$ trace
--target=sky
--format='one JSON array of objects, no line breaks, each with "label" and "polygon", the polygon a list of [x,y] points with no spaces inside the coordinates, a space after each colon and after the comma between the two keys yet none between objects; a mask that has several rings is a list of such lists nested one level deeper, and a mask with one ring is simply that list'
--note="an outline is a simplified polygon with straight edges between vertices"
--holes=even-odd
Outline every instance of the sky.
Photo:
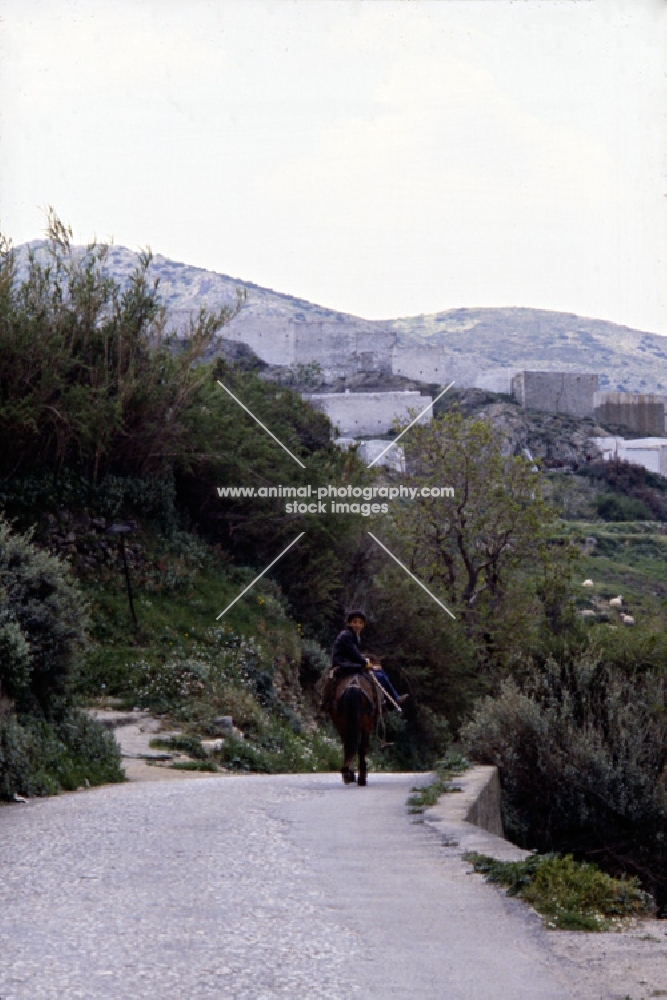
[{"label": "sky", "polygon": [[51,204],[81,244],[95,237],[217,271],[370,319],[386,319],[462,307],[521,306],[573,312],[667,335],[667,2],[663,0],[94,0],[0,0],[0,230],[18,244],[44,235],[45,208]]}]

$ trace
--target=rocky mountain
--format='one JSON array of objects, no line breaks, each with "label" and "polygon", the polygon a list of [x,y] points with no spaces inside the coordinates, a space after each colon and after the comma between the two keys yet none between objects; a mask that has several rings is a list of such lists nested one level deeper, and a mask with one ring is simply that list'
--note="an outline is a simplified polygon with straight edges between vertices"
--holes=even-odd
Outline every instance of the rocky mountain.
[{"label": "rocky mountain", "polygon": [[[228,328],[231,339],[248,341],[257,351],[258,335],[267,347],[266,359],[272,364],[292,364],[294,359],[285,345],[291,328],[320,327],[326,339],[338,334],[369,336],[375,332],[397,337],[399,348],[439,349],[463,370],[484,371],[501,368],[524,368],[542,370],[590,371],[599,373],[600,387],[616,391],[667,392],[667,338],[607,322],[566,313],[526,308],[462,308],[426,315],[373,322],[262,287],[251,282],[173,261],[156,253],[151,266],[152,277],[159,278],[162,298],[170,313],[172,327],[185,334],[189,319],[202,305],[212,310],[235,302],[237,289],[244,289],[247,297],[241,312]],[[123,247],[110,246],[106,266],[119,281],[125,282],[137,263],[137,254]],[[28,247],[40,252],[44,243],[37,241],[16,248],[19,277],[26,274]]]},{"label": "rocky mountain", "polygon": [[585,318],[572,314],[525,308],[487,308],[483,309],[460,309],[394,321],[392,325],[401,338],[426,346],[438,345],[455,354],[478,354],[483,362],[483,369],[513,367],[541,370],[590,371],[600,374],[600,387],[611,391],[664,392],[667,388],[667,338],[600,320]]}]

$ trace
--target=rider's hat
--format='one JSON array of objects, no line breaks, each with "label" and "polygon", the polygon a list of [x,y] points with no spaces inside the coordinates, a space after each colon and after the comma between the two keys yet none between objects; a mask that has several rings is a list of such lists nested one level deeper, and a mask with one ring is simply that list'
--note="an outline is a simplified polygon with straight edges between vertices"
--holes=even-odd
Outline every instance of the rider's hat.
[{"label": "rider's hat", "polygon": [[364,612],[360,610],[352,610],[347,613],[346,618],[346,624],[350,622],[354,617],[358,617],[364,620],[364,624],[366,621],[366,616]]}]

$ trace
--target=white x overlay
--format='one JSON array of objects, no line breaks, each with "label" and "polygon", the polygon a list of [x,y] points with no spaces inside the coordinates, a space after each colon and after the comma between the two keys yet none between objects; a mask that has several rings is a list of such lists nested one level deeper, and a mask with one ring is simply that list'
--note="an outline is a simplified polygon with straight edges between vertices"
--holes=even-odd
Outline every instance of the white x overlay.
[{"label": "white x overlay", "polygon": [[301,532],[278,556],[221,612],[216,618],[216,621],[223,617],[230,608],[243,596],[251,589],[258,580],[268,572],[305,533],[306,532]]},{"label": "white x overlay", "polygon": [[452,619],[456,620],[456,616],[418,579],[379,539],[369,531],[368,533],[371,537],[409,576],[443,609],[449,614]]},{"label": "white x overlay", "polygon": [[367,468],[371,467],[396,444],[401,437],[445,394],[455,383],[453,380],[442,392],[425,407],[423,411],[414,418],[398,435],[392,442],[371,461]]},{"label": "white x overlay", "polygon": [[242,402],[219,380],[217,380],[218,384],[230,395],[232,399],[248,413],[264,431],[272,437],[294,460],[298,464],[305,470],[306,466],[279,440],[273,432],[268,429],[252,412],[246,405]]}]

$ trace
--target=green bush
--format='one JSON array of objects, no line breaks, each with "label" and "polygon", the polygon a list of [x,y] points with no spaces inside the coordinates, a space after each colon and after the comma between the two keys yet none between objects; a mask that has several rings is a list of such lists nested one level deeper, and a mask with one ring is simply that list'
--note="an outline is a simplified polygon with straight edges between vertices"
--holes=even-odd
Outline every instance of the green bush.
[{"label": "green bush", "polygon": [[607,521],[620,521],[651,520],[651,512],[642,500],[606,492],[598,496],[596,500],[597,513]]},{"label": "green bush", "polygon": [[546,918],[546,927],[573,930],[600,931],[610,929],[612,919],[651,915],[655,912],[655,900],[641,889],[637,879],[615,879],[604,873],[594,864],[575,862],[572,856],[559,857],[554,854],[543,855],[533,854],[523,861],[503,862],[477,853],[470,853],[464,856],[473,866],[474,870],[485,875],[487,881],[507,886],[507,895],[521,897]]},{"label": "green bush", "polygon": [[155,738],[150,740],[150,747],[157,749],[165,749],[179,751],[186,753],[191,757],[200,760],[206,760],[208,756],[203,746],[199,737],[193,736],[175,736],[166,738]]},{"label": "green bush", "polygon": [[135,685],[133,696],[136,704],[160,713],[177,710],[183,701],[201,694],[205,691],[207,674],[207,663],[194,657],[174,657],[165,663],[153,664],[143,660],[133,665]]},{"label": "green bush", "polygon": [[627,872],[637,875],[663,908],[667,903],[667,847],[664,830],[667,819],[667,730],[665,726],[665,674],[657,669],[624,668],[590,650],[575,657],[533,665],[520,680],[505,680],[498,697],[488,697],[479,704],[471,722],[461,731],[464,742],[473,760],[498,766],[503,790],[503,817],[508,837],[523,846],[571,851],[580,856],[594,856],[612,874]]},{"label": "green bush", "polygon": [[25,529],[37,523],[45,512],[86,510],[92,514],[114,520],[140,516],[143,522],[152,525],[169,538],[177,531],[179,522],[174,481],[170,470],[165,470],[161,476],[147,476],[142,477],[106,475],[96,485],[76,470],[64,466],[56,471],[46,466],[35,473],[12,477],[0,482],[0,506],[14,523]]},{"label": "green bush", "polygon": [[193,761],[178,761],[171,764],[170,767],[174,769],[190,771],[209,772],[218,772],[218,767],[213,761],[201,760],[195,760]]},{"label": "green bush", "polygon": [[301,645],[301,661],[299,671],[300,681],[303,687],[314,687],[329,668],[331,660],[330,656],[317,641],[309,639],[303,639]]},{"label": "green bush", "polygon": [[341,752],[339,742],[319,733],[304,735],[295,734],[289,726],[273,723],[252,739],[244,739],[233,736],[226,738],[219,759],[226,768],[234,771],[274,773],[296,773],[339,770]]},{"label": "green bush", "polygon": [[606,462],[600,461],[582,465],[579,474],[604,485],[605,491],[598,499],[598,514],[609,521],[634,520],[652,520],[663,521],[667,520],[667,505],[665,497],[667,490],[667,479],[636,465],[623,461]]},{"label": "green bush", "polygon": [[33,788],[31,777],[31,757],[32,741],[29,734],[18,723],[15,717],[11,716],[0,717],[0,799],[11,799],[15,793],[23,794],[30,793]]},{"label": "green bush", "polygon": [[0,718],[0,799],[10,799],[16,794],[31,796],[55,794],[62,790],[73,790],[84,785],[98,785],[106,782],[123,781],[120,750],[112,734],[100,724],[81,711],[71,710],[56,724],[30,717],[17,718],[11,715]]},{"label": "green bush", "polygon": [[67,701],[69,677],[76,658],[85,647],[88,621],[88,612],[83,597],[70,577],[67,565],[57,558],[37,548],[32,542],[32,534],[15,534],[0,515],[0,650],[5,654],[0,659],[0,687],[16,704],[17,712],[32,712],[49,717],[57,713]]}]

